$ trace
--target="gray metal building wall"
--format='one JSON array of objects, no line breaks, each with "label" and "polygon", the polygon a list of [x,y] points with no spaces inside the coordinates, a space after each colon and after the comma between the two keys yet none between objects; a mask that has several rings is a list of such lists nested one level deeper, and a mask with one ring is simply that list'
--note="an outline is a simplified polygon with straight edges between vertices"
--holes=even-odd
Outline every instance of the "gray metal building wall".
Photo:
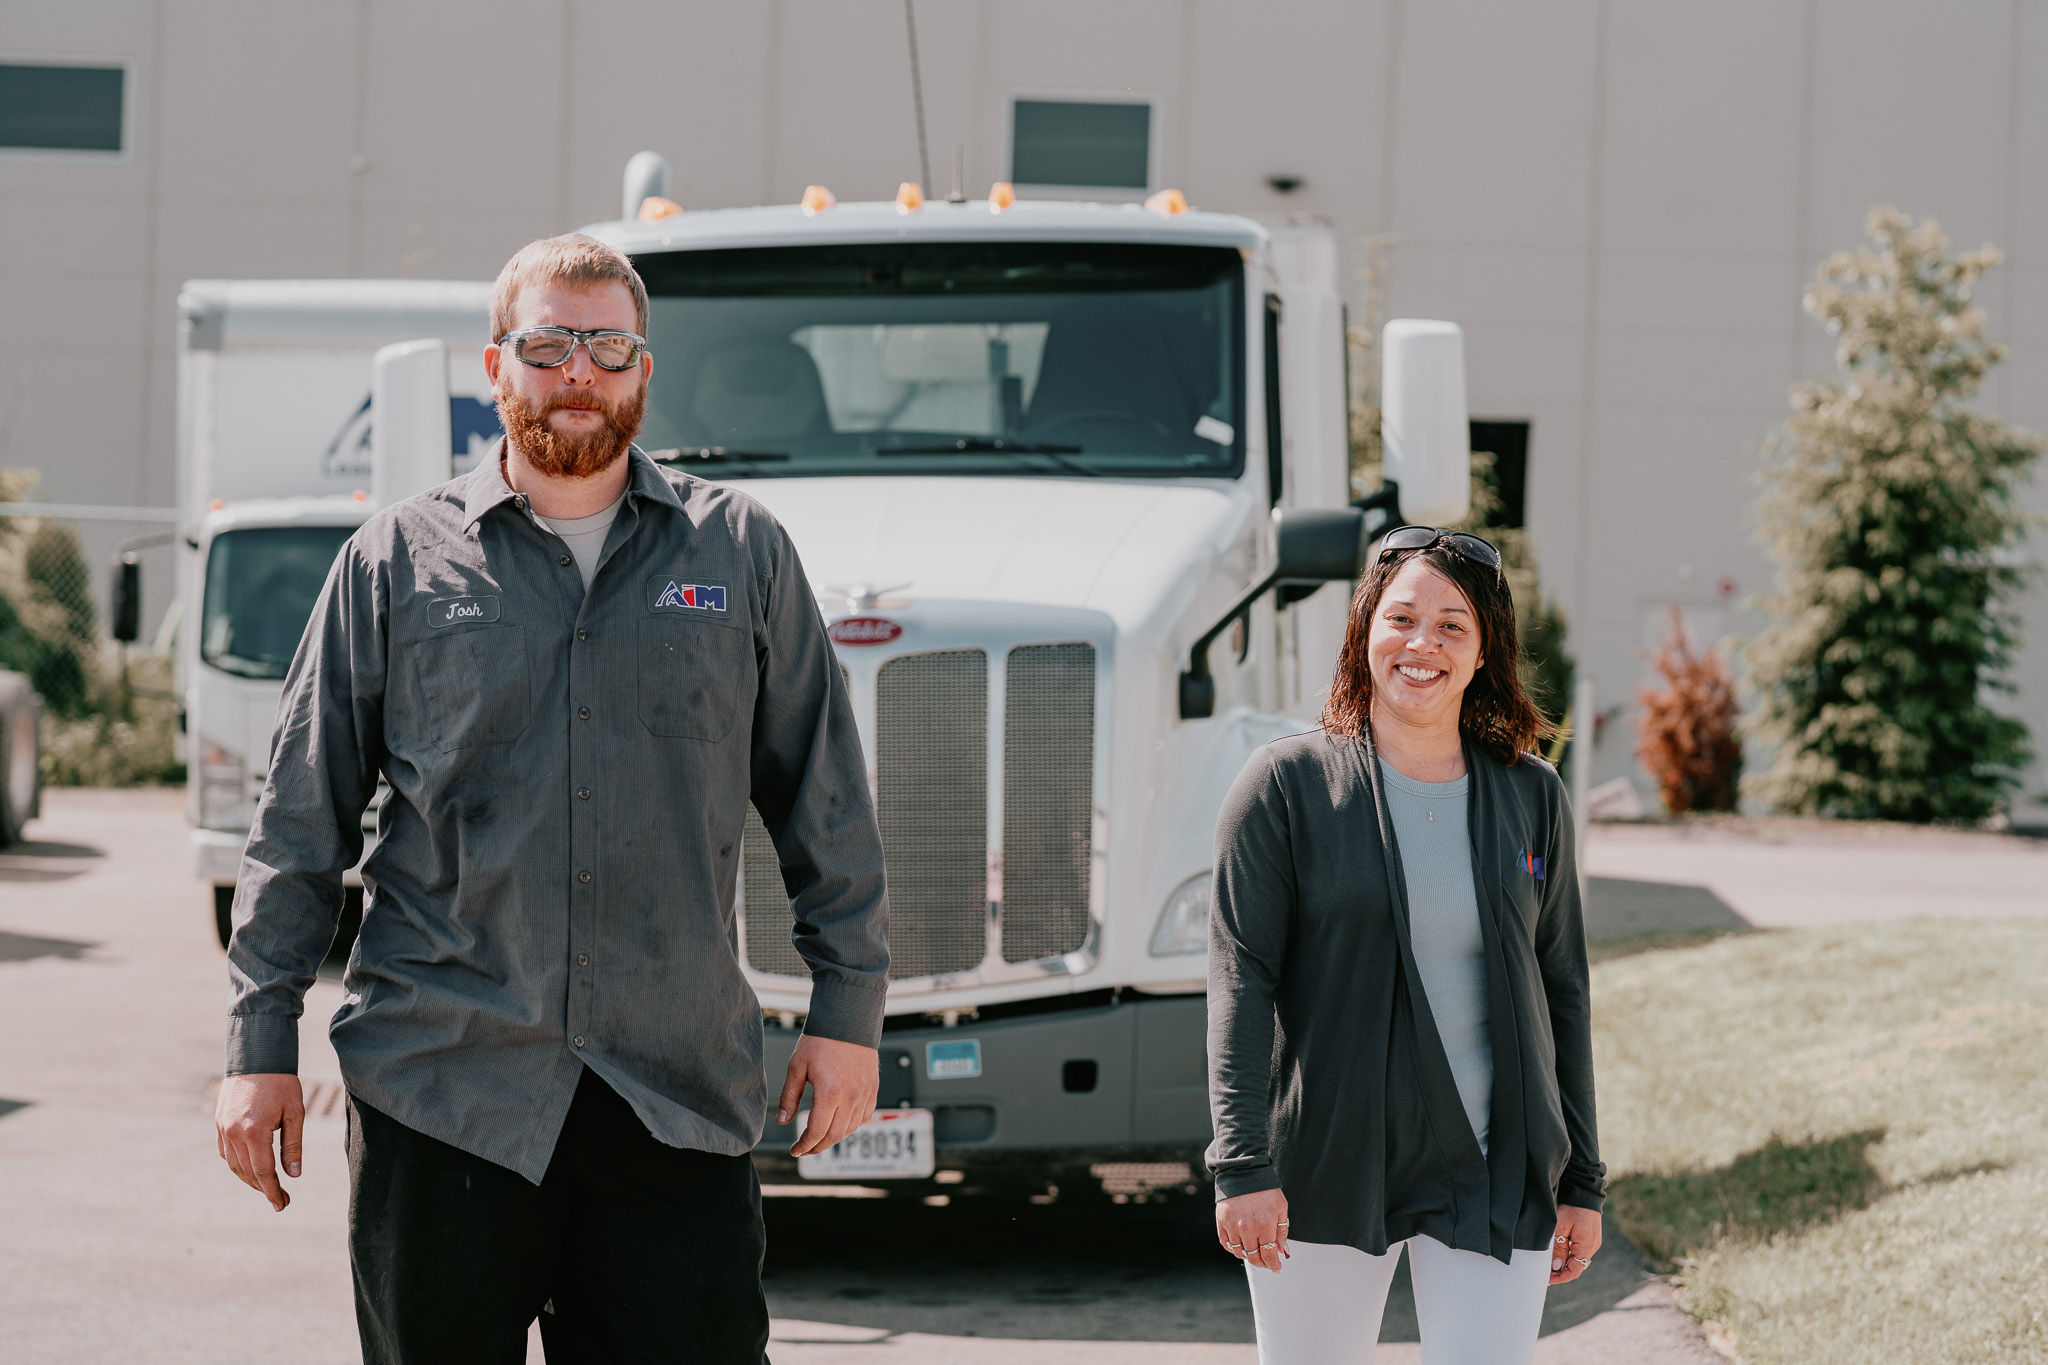
[{"label": "gray metal building wall", "polygon": [[[1649,622],[1676,600],[1708,630],[1755,628],[1731,599],[1768,587],[1769,566],[1751,540],[1752,472],[1791,382],[1832,366],[1826,336],[1800,314],[1799,292],[1824,254],[1856,243],[1872,203],[1938,217],[1961,247],[1993,239],[2009,256],[1983,300],[2012,352],[1986,405],[2048,431],[2048,8],[2038,0],[1549,0],[921,0],[917,18],[936,190],[946,189],[956,142],[975,193],[1004,169],[1005,100],[1016,91],[1143,92],[1158,99],[1158,181],[1208,208],[1326,214],[1347,231],[1395,233],[1388,313],[1454,318],[1467,327],[1474,415],[1531,420],[1529,511],[1549,587],[1570,609],[1574,645],[1608,702],[1631,704]],[[0,152],[0,462],[42,467],[46,499],[164,504],[171,498],[173,297],[186,277],[487,276],[524,240],[615,213],[623,160],[647,146],[674,162],[674,195],[693,208],[795,199],[807,182],[828,183],[842,199],[883,197],[919,174],[902,9],[897,0],[355,0],[281,6],[246,0],[77,0],[0,11],[0,61],[84,55],[129,63],[129,144],[119,156]],[[2048,745],[2048,593],[2035,593],[2016,707]],[[1602,748],[1600,777],[1632,769],[1626,724]],[[1266,186],[1275,173],[1304,178],[1291,196]]]}]

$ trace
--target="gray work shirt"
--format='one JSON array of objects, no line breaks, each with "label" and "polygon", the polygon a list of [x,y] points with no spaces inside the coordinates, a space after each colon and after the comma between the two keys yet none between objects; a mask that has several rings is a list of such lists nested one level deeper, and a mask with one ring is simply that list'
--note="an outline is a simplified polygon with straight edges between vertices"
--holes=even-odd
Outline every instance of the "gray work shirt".
[{"label": "gray work shirt", "polygon": [[887,989],[886,903],[880,838],[848,696],[799,559],[782,527],[746,494],[659,467],[635,447],[626,497],[588,593],[563,542],[536,523],[492,457],[467,476],[377,513],[349,540],[333,567],[286,680],[269,772],[238,882],[231,949],[227,1073],[295,1072],[301,999],[335,931],[343,873],[361,854],[360,818],[382,773],[391,785],[364,874],[366,913],[330,1033],[351,1092],[400,1122],[539,1182],[586,1064],[626,1098],[657,1139],[676,1146],[739,1155],[758,1142],[767,1109],[760,1006],[738,962],[734,898],[741,834],[750,796],[774,840],[814,988],[806,1032],[875,1047]]}]

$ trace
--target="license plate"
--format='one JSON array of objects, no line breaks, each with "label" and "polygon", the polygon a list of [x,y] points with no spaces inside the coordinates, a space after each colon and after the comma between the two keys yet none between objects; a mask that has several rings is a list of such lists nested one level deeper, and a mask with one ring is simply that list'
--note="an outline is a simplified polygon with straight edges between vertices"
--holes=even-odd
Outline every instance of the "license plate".
[{"label": "license plate", "polygon": [[[926,1178],[934,1173],[933,1118],[930,1109],[878,1109],[872,1118],[827,1150],[798,1158],[799,1177],[807,1180],[830,1181],[856,1179]],[[798,1114],[797,1127],[799,1138],[806,1129],[810,1110]]]}]

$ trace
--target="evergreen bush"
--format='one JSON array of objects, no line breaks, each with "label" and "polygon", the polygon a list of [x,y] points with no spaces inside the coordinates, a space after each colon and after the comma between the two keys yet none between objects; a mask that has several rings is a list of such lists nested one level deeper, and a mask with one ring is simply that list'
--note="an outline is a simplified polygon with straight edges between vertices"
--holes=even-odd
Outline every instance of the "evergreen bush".
[{"label": "evergreen bush", "polygon": [[2025,581],[2018,550],[2030,520],[2016,494],[2042,449],[2040,439],[1965,407],[2004,348],[1984,338],[1985,315],[1971,302],[1974,286],[2001,258],[1992,247],[1952,256],[1938,225],[1879,208],[1868,217],[1869,248],[1830,256],[1805,296],[1805,308],[1835,334],[1842,375],[1794,387],[1791,415],[1774,445],[1759,513],[1763,534],[1780,568],[1777,596],[1767,604],[1778,622],[1744,652],[1761,703],[1755,733],[1777,747],[1775,763],[1750,790],[1787,812],[1918,821],[1984,819],[2002,806],[2029,754],[2025,725],[1990,708],[2016,647],[2016,622],[2003,603]]}]

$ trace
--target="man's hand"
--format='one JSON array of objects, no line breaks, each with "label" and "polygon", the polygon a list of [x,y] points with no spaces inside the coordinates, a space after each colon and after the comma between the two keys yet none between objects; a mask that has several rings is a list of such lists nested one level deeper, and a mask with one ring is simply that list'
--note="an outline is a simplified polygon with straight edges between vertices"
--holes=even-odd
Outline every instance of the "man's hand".
[{"label": "man's hand", "polygon": [[878,1049],[806,1034],[799,1041],[789,1065],[777,1109],[778,1124],[792,1123],[799,1109],[806,1082],[814,1094],[808,1126],[790,1151],[793,1156],[806,1156],[829,1148],[873,1116],[879,1085]]},{"label": "man's hand", "polygon": [[224,1077],[219,1092],[216,1111],[218,1149],[237,1177],[266,1196],[275,1211],[281,1211],[290,1204],[290,1195],[282,1188],[272,1148],[273,1136],[282,1130],[281,1151],[283,1172],[296,1179],[302,1172],[304,1112],[303,1095],[299,1079],[295,1074],[267,1073]]},{"label": "man's hand", "polygon": [[1555,1285],[1568,1282],[1576,1278],[1588,1268],[1602,1241],[1602,1216],[1599,1211],[1561,1204],[1557,1209],[1559,1221],[1552,1245],[1552,1272],[1548,1283]]}]

